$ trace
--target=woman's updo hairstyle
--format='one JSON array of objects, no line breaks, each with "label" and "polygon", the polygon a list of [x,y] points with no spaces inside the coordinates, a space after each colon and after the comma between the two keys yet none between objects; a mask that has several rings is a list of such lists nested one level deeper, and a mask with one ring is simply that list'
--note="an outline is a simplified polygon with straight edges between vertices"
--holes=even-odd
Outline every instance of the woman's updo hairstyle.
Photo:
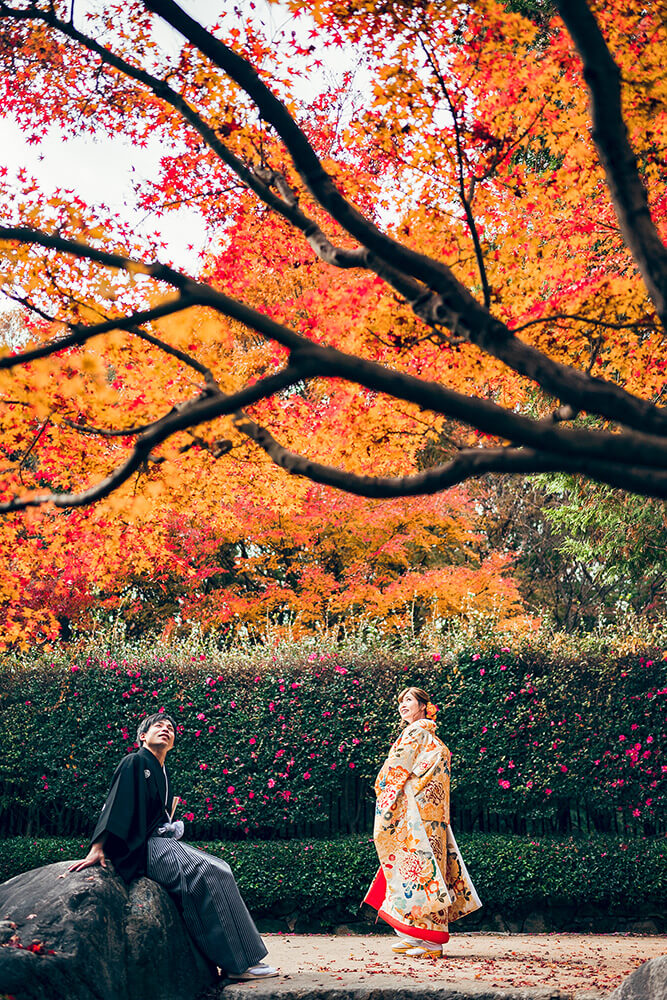
[{"label": "woman's updo hairstyle", "polygon": [[436,706],[430,702],[428,694],[422,689],[412,686],[402,689],[396,698],[399,705],[407,694],[411,694],[425,709],[427,718],[434,719],[437,712]]}]

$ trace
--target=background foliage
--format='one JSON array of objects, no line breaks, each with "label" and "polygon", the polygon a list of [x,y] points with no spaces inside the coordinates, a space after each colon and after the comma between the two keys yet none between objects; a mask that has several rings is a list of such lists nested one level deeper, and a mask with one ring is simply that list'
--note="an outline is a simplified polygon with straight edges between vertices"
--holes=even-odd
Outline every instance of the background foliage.
[{"label": "background foliage", "polygon": [[[536,838],[502,835],[463,834],[458,841],[484,905],[479,918],[496,911],[508,918],[538,909],[567,908],[566,922],[579,907],[605,907],[611,914],[664,913],[667,896],[667,871],[664,842],[659,839],[630,839],[609,835],[596,835],[579,838]],[[208,842],[201,846],[226,860],[233,869],[244,898],[255,917],[288,918],[298,915],[297,931],[330,930],[338,924],[360,920],[359,905],[377,868],[377,857],[372,840],[366,837],[348,837],[335,840],[303,840],[287,842]],[[16,837],[0,841],[0,881],[36,866],[81,856],[87,844],[74,838],[37,839]]]},{"label": "background foliage", "polygon": [[[265,319],[285,324],[313,354],[330,345],[369,365],[454,389],[475,403],[468,424],[447,404],[438,414],[345,378],[307,377],[249,406],[248,414],[288,449],[351,475],[414,475],[516,438],[478,420],[482,410],[536,420],[537,436],[560,433],[549,415],[602,448],[594,433],[625,419],[595,403],[600,378],[650,404],[662,404],[667,385],[663,329],[622,233],[590,129],[591,114],[579,55],[553,4],[539,0],[419,3],[311,0],[287,3],[304,29],[294,32],[288,19],[274,30],[261,4],[216,11],[215,36],[256,67],[289,107],[335,185],[392,239],[389,264],[401,266],[392,249],[423,253],[450,270],[467,303],[446,325],[423,323],[422,291],[388,273],[375,242],[373,267],[335,267],[336,255],[317,250],[281,215],[266,210],[274,195],[228,170],[232,154],[245,163],[258,185],[268,174],[344,254],[358,244],[305,185],[266,108],[251,107],[226,72],[192,42],[165,48],[143,2],[91,12],[75,26],[68,2],[57,0],[0,10],[0,96],[43,160],[45,136],[123,138],[128,199],[117,214],[69,189],[44,190],[25,168],[0,172],[6,226],[0,246],[0,283],[17,304],[17,314],[0,319],[0,343],[13,350],[31,345],[53,353],[24,365],[16,358],[0,358],[0,505],[33,491],[85,491],[133,453],[142,431],[208,392],[232,393],[284,369],[286,346],[260,334]],[[564,510],[546,519],[541,488],[463,485],[443,496],[381,503],[351,498],[283,474],[229,416],[220,416],[162,443],[117,492],[88,509],[44,509],[10,515],[0,523],[0,649],[66,639],[111,609],[135,635],[189,630],[192,624],[230,636],[271,625],[313,634],[324,621],[351,629],[368,610],[398,634],[412,615],[454,618],[501,604],[507,619],[539,615],[572,629],[629,605],[638,612],[664,606],[664,504],[629,500],[609,489],[563,484],[546,501]],[[665,27],[657,5],[596,6],[596,17],[621,75],[623,112],[659,241],[667,230],[665,195]],[[218,304],[221,293],[257,312],[241,321],[189,297],[165,305],[165,281],[105,267],[100,248],[137,259],[166,261],[166,246],[136,223],[147,214],[156,221],[187,203],[200,217],[210,243],[192,272]],[[566,365],[586,398],[569,401],[543,377],[553,361]],[[483,313],[516,335],[492,336],[494,351],[467,327]],[[53,236],[94,248],[87,264],[54,249]],[[135,165],[136,150],[156,144],[160,163],[144,179]],[[542,352],[543,391],[525,366],[524,346]],[[124,326],[85,340],[98,319]],[[75,343],[58,339],[74,327]],[[46,245],[31,243],[41,229]]]},{"label": "background foliage", "polygon": [[218,652],[195,642],[161,647],[121,644],[100,654],[84,649],[26,663],[20,658],[6,658],[0,667],[0,724],[6,734],[0,766],[1,820],[4,833],[84,833],[102,802],[115,764],[134,747],[136,722],[146,714],[164,707],[176,716],[179,733],[169,762],[173,791],[181,793],[190,836],[324,836],[372,829],[373,779],[397,731],[396,692],[407,684],[424,685],[440,708],[438,728],[452,750],[454,819],[457,829],[513,832],[628,831],[651,833],[663,828],[666,666],[662,647],[619,642],[619,637],[594,634],[575,643],[562,634],[534,633],[520,641],[498,637],[489,621],[486,630],[425,644],[408,636],[392,646],[369,635],[338,646],[323,640]]}]

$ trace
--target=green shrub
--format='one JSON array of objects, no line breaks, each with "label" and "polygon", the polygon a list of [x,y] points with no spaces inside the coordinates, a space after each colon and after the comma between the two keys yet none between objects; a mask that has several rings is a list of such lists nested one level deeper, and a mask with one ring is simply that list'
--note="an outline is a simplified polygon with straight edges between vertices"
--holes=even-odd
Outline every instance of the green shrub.
[{"label": "green shrub", "polygon": [[408,683],[425,687],[439,706],[438,727],[453,753],[453,803],[457,829],[498,829],[497,818],[512,831],[568,832],[572,828],[643,832],[654,832],[665,803],[665,702],[667,668],[661,649],[628,652],[593,644],[529,636],[512,646],[472,640],[453,651],[409,645],[385,646],[306,644],[223,653],[192,651],[192,646],[123,648],[94,655],[74,651],[41,661],[0,661],[0,725],[5,736],[0,761],[0,828],[5,833],[87,831],[92,814],[102,805],[115,764],[135,743],[135,724],[147,714],[164,707],[177,718],[179,735],[168,762],[173,791],[186,799],[183,812],[195,838],[226,835],[274,838],[298,831],[323,835],[370,829],[373,780],[397,731],[395,693]]},{"label": "green shrub", "polygon": [[[528,907],[598,905],[629,913],[650,903],[662,911],[667,903],[667,847],[663,838],[624,839],[606,834],[579,838],[535,838],[500,835],[459,835],[458,842],[475,885],[487,910],[509,914]],[[377,869],[377,857],[372,841],[366,837],[348,837],[331,841],[207,842],[196,845],[225,859],[231,866],[249,909],[257,916],[283,916],[297,911],[303,916],[333,923],[357,919],[360,903]],[[0,840],[0,880],[51,862],[84,856],[88,845],[75,838],[34,839],[19,837]]]}]

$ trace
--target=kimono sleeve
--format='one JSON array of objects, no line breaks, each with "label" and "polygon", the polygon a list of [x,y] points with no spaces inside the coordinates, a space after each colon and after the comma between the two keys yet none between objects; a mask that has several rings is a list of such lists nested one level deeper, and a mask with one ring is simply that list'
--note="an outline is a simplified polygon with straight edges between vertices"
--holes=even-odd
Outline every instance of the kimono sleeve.
[{"label": "kimono sleeve", "polygon": [[120,874],[128,881],[143,870],[148,836],[147,780],[138,754],[131,754],[121,762],[115,773],[110,790],[91,839],[93,842],[105,835],[104,850],[114,863]]},{"label": "kimono sleeve", "polygon": [[426,735],[420,726],[408,726],[391,748],[386,761],[377,778],[375,785],[378,811],[391,813],[394,809],[399,796],[412,772],[424,744]]}]

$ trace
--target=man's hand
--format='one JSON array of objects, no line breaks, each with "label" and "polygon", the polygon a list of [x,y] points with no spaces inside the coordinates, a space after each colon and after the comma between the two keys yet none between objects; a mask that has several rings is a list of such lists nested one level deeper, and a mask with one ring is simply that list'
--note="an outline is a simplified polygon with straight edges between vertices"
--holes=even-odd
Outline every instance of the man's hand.
[{"label": "man's hand", "polygon": [[103,841],[96,841],[91,847],[86,857],[79,861],[74,862],[68,869],[68,871],[79,871],[97,864],[106,869],[107,867],[107,860],[103,848]]}]

